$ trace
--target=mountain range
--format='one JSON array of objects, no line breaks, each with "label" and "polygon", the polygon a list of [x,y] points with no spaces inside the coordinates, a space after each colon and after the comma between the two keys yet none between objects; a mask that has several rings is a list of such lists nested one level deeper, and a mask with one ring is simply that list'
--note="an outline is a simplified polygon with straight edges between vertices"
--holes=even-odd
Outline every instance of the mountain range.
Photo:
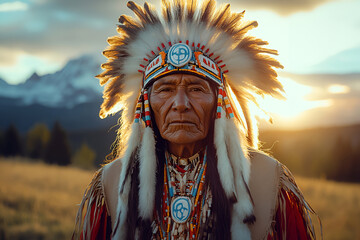
[{"label": "mountain range", "polygon": [[102,121],[98,116],[100,105],[102,100],[101,95],[102,89],[95,77],[101,70],[97,58],[91,55],[85,55],[78,58],[70,60],[62,69],[54,73],[41,76],[35,73],[22,84],[12,85],[1,79],[0,80],[0,129],[4,129],[11,123],[15,125],[21,132],[25,132],[37,123],[44,123],[51,127],[54,122],[58,121],[68,130],[75,130],[96,129],[104,127],[110,127],[116,124],[116,118],[110,118]]},{"label": "mountain range", "polygon": [[38,104],[49,107],[64,107],[71,108],[79,104],[93,101],[98,99],[102,90],[97,80],[94,76],[100,72],[100,64],[96,60],[96,58],[89,55],[84,55],[79,58],[71,60],[60,70],[52,74],[47,74],[40,77],[36,72],[22,84],[14,85],[7,84],[4,80],[0,80],[0,96],[6,98],[14,99],[18,104],[26,106],[34,104]]}]

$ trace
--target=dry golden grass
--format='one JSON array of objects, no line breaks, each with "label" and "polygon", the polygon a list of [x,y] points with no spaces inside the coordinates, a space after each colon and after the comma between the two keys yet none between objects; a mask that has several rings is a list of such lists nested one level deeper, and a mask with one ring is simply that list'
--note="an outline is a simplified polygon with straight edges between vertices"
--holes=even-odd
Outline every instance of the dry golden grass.
[{"label": "dry golden grass", "polygon": [[[20,161],[16,159],[0,159],[0,239],[70,239],[74,224],[75,215],[84,190],[91,179],[93,172],[67,167],[50,166],[45,164]],[[303,178],[298,177],[297,181],[306,198],[321,217],[323,225],[324,239],[329,240],[345,239],[360,240],[360,184],[352,184],[338,183],[324,180]],[[318,228],[318,225],[314,217],[314,222]]]},{"label": "dry golden grass", "polygon": [[75,214],[78,208],[76,204],[80,202],[87,183],[91,180],[92,172],[69,167],[50,166],[40,163],[21,162],[16,159],[9,159],[5,161],[1,159],[0,165],[0,239],[70,239],[74,224]]},{"label": "dry golden grass", "polygon": [[[325,240],[360,240],[360,184],[341,183],[330,181],[323,179],[313,179],[297,177],[296,179],[298,184],[303,192],[304,196],[321,218],[323,227],[323,235]],[[314,219],[318,234],[319,232],[320,234],[318,221]]]}]

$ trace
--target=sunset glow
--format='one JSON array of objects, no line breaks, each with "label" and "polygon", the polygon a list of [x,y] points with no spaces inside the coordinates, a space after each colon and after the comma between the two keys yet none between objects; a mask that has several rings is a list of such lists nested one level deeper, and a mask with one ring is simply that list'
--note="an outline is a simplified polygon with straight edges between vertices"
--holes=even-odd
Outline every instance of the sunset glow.
[{"label": "sunset glow", "polygon": [[[275,99],[269,96],[263,98],[259,97],[257,100],[264,110],[264,111],[275,114],[285,118],[294,118],[298,116],[302,113],[308,110],[316,108],[330,107],[333,101],[329,100],[311,101],[306,98],[311,92],[313,88],[297,83],[291,79],[283,78],[279,78],[284,87],[286,100]],[[258,112],[259,117],[267,119],[269,117],[260,112]]]},{"label": "sunset glow", "polygon": [[330,85],[327,89],[329,93],[336,94],[344,94],[349,92],[350,90],[351,89],[347,86],[338,84],[332,84],[334,85]]}]

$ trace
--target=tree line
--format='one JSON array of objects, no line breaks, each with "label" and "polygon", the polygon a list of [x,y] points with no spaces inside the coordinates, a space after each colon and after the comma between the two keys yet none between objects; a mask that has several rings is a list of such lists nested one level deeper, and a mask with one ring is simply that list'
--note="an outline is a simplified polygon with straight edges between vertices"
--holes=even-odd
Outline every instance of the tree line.
[{"label": "tree line", "polygon": [[71,164],[81,168],[90,169],[95,168],[94,163],[96,156],[96,152],[93,150],[85,143],[72,154],[67,134],[59,122],[55,122],[51,130],[51,132],[45,124],[39,123],[33,126],[26,134],[25,138],[22,139],[15,125],[11,124],[6,130],[2,132],[0,130],[0,156],[9,157],[26,157],[35,160],[41,160],[49,164],[54,164],[62,166],[66,166]]},{"label": "tree line", "polygon": [[262,142],[263,144],[263,150],[267,152],[278,160],[283,163],[295,174],[310,177],[319,177],[337,181],[356,182],[360,182],[360,126],[355,126],[346,128],[332,129],[291,132],[277,132],[273,131],[268,133],[263,134]]},{"label": "tree line", "polygon": [[[263,132],[260,136],[263,144],[262,149],[284,164],[295,174],[310,177],[320,177],[332,180],[352,182],[360,182],[360,125],[345,128],[290,132],[280,131]],[[90,148],[87,144],[83,142],[84,136],[75,136],[76,144],[71,145],[77,150],[73,152],[69,143],[68,134],[59,123],[55,123],[51,130],[51,132],[45,124],[35,124],[22,138],[14,125],[10,125],[5,131],[0,131],[0,156],[10,157],[11,156],[24,156],[31,159],[41,159],[47,163],[65,166],[70,164],[84,168],[94,168],[103,161],[100,157],[95,165],[96,153],[98,152],[102,155],[106,155],[106,149],[112,143],[108,143],[109,139],[113,140],[113,136],[100,135],[103,131],[86,135],[85,139],[96,151]],[[74,142],[74,136],[72,136],[72,142]]]}]

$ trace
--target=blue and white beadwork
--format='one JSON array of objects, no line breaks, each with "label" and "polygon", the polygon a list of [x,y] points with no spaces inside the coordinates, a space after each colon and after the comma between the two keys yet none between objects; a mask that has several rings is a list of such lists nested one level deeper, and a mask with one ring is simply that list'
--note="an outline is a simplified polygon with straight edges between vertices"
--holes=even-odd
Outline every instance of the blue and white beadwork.
[{"label": "blue and white beadwork", "polygon": [[191,59],[193,54],[191,48],[186,44],[180,43],[176,43],[178,44],[174,44],[169,50],[168,55],[167,53],[168,61],[171,65],[172,65],[176,67],[182,67],[186,65]]},{"label": "blue and white beadwork", "polygon": [[178,196],[173,199],[171,205],[171,215],[173,220],[178,223],[182,223],[186,222],[189,218],[191,211],[191,206],[192,206],[190,198],[185,196]]}]

